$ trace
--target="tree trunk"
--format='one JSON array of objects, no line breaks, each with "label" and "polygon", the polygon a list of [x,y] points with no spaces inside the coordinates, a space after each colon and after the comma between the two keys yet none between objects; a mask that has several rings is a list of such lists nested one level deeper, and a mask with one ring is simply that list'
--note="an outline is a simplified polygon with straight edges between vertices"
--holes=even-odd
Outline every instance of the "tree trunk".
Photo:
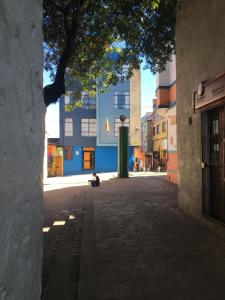
[{"label": "tree trunk", "polygon": [[44,95],[44,101],[46,105],[47,106],[48,106],[53,103],[56,103],[60,97],[61,96],[65,93],[65,81],[64,76],[65,72],[65,68],[58,66],[57,73],[55,79],[55,80],[53,83],[46,86],[45,86],[43,91]]},{"label": "tree trunk", "polygon": [[53,103],[56,103],[60,97],[61,96],[65,93],[65,72],[72,55],[74,48],[74,43],[70,34],[69,36],[68,34],[66,46],[59,61],[57,68],[55,79],[53,83],[44,87],[43,94],[44,92],[44,101],[46,105],[47,106]]}]

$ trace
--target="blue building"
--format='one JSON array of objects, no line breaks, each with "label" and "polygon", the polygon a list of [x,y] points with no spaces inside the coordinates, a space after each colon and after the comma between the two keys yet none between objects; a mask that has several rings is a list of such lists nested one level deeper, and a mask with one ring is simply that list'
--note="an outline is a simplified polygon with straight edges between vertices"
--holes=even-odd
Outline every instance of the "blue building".
[{"label": "blue building", "polygon": [[111,86],[110,90],[106,93],[97,93],[95,98],[89,96],[84,92],[82,96],[83,103],[81,108],[78,108],[71,112],[64,111],[64,105],[69,103],[70,99],[70,92],[67,93],[60,102],[60,142],[64,149],[64,175],[68,175],[97,172],[108,172],[117,171],[117,152],[118,134],[120,123],[119,118],[122,114],[126,116],[125,126],[129,126],[129,169],[133,170],[133,158],[136,148],[141,146],[141,126],[140,103],[140,71],[134,71],[133,75],[128,81],[120,82],[115,86]]}]

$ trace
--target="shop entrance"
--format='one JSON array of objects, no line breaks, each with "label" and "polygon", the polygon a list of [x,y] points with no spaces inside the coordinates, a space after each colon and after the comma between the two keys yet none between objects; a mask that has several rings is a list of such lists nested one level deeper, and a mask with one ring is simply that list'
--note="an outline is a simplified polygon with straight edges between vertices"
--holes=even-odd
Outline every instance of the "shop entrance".
[{"label": "shop entrance", "polygon": [[203,182],[203,209],[204,213],[221,221],[225,222],[225,105],[221,106],[202,113],[202,140]]},{"label": "shop entrance", "polygon": [[93,170],[95,167],[95,148],[83,148],[83,170]]}]

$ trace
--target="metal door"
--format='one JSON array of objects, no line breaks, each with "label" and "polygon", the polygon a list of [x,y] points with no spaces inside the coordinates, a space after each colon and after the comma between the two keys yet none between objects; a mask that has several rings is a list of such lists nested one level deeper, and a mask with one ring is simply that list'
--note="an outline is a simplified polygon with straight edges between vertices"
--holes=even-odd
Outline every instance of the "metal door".
[{"label": "metal door", "polygon": [[203,174],[203,209],[204,213],[217,219],[225,222],[225,106],[222,106],[202,113],[202,142]]}]

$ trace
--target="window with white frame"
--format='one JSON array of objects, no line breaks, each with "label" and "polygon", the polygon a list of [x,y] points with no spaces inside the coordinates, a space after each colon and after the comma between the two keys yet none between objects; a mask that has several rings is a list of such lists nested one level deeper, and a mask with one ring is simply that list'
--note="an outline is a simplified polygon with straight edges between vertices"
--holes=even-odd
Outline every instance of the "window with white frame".
[{"label": "window with white frame", "polygon": [[122,67],[118,73],[118,75],[117,73],[119,79],[122,80],[126,80],[126,79],[128,76],[129,70],[129,66],[127,65],[126,65],[122,66]]},{"label": "window with white frame", "polygon": [[114,98],[114,105],[115,109],[129,109],[130,107],[130,94],[129,92],[121,91],[115,91]]},{"label": "window with white frame", "polygon": [[[121,126],[121,122],[120,119],[114,119],[114,135],[117,136],[119,135],[119,127]],[[126,119],[124,123],[124,124],[125,127],[129,127],[130,125],[130,120],[128,119]]]},{"label": "window with white frame", "polygon": [[96,136],[96,119],[92,119],[88,118],[90,119],[81,119],[81,136],[94,137]]},{"label": "window with white frame", "polygon": [[85,109],[95,109],[96,107],[96,101],[95,97],[93,97],[89,96],[87,92],[82,92],[82,108]]},{"label": "window with white frame", "polygon": [[71,118],[65,118],[65,136],[73,136],[73,119]]}]

